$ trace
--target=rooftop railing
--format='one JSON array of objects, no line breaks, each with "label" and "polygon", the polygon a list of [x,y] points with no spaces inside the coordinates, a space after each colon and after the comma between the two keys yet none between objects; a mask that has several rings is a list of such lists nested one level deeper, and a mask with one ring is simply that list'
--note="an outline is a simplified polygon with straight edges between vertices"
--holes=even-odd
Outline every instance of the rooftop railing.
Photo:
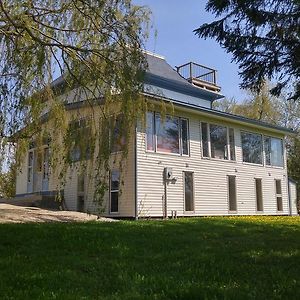
[{"label": "rooftop railing", "polygon": [[183,65],[176,67],[177,68],[177,72],[184,78],[193,84],[201,88],[203,88],[218,92],[220,91],[220,87],[219,86],[218,87],[216,82],[217,78],[217,71],[214,69],[192,62],[190,62]]}]

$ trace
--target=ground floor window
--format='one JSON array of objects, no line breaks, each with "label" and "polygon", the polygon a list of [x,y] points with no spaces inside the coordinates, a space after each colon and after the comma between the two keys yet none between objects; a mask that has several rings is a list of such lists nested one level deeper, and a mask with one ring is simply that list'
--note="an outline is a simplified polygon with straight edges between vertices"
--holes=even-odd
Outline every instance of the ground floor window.
[{"label": "ground floor window", "polygon": [[194,211],[194,195],[193,172],[184,172],[184,191],[185,207],[185,211]]},{"label": "ground floor window", "polygon": [[230,175],[229,174],[227,178],[228,180],[228,195],[229,207],[229,211],[235,212],[236,211],[237,211],[236,186],[236,176]]},{"label": "ground floor window", "polygon": [[276,178],[275,183],[276,196],[277,206],[277,211],[283,211],[282,194],[281,180],[277,180]]},{"label": "ground floor window", "polygon": [[120,178],[120,174],[119,170],[113,170],[111,171],[110,186],[110,212],[113,213],[118,212],[119,210],[119,194]]},{"label": "ground floor window", "polygon": [[256,205],[257,211],[263,211],[263,203],[262,186],[262,179],[260,178],[255,178],[255,184],[256,200]]},{"label": "ground floor window", "polygon": [[85,178],[84,174],[78,174],[77,183],[77,210],[81,212],[83,212],[85,208]]}]

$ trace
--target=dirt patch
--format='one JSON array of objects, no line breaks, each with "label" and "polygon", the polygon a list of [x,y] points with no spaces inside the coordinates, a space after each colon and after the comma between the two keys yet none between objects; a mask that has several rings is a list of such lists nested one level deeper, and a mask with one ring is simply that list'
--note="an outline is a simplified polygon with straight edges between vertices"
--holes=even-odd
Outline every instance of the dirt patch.
[{"label": "dirt patch", "polygon": [[73,211],[60,211],[43,209],[34,207],[18,206],[5,203],[0,203],[0,223],[16,223],[39,222],[75,222],[98,221],[103,221],[110,222],[118,220],[107,218],[101,217],[99,218],[95,215],[84,213],[77,212]]}]

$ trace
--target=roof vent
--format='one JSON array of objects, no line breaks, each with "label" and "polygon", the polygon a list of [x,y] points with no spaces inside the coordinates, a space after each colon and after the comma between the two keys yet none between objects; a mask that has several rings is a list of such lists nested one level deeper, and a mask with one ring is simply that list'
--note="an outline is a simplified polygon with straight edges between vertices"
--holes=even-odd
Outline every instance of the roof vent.
[{"label": "roof vent", "polygon": [[219,93],[221,89],[216,83],[217,71],[214,69],[192,62],[190,62],[183,65],[176,67],[177,71],[179,74],[181,76],[192,84],[200,88],[212,91],[218,93]]}]

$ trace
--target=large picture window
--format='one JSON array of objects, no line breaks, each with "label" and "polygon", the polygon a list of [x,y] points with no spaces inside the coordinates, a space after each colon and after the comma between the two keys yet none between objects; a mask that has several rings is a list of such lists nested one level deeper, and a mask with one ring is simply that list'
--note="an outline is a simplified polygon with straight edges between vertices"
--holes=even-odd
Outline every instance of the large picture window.
[{"label": "large picture window", "polygon": [[266,165],[277,166],[282,167],[283,165],[283,143],[282,139],[265,136],[264,141],[264,145],[266,160]]},{"label": "large picture window", "polygon": [[160,114],[152,112],[147,112],[147,119],[146,134],[147,150],[150,151],[155,151],[159,152],[185,155],[189,155],[189,135],[188,120],[183,118],[168,116],[162,118]]},{"label": "large picture window", "polygon": [[221,125],[211,124],[206,123],[202,122],[201,124],[202,146],[202,157],[208,157],[220,159],[231,160],[235,160],[235,149],[234,130],[233,128],[229,128]]},{"label": "large picture window", "polygon": [[244,163],[245,162],[257,164],[262,164],[262,135],[253,133],[243,132],[241,134],[242,145],[243,159]]},{"label": "large picture window", "polygon": [[224,159],[228,159],[227,142],[227,128],[223,126],[215,125],[210,125],[210,131],[211,151],[211,157],[214,158]]},{"label": "large picture window", "polygon": [[179,155],[179,119],[177,118],[171,118],[170,116],[166,116],[164,121],[159,114],[155,114],[156,133],[157,139],[157,151],[161,152],[172,153],[178,153]]}]

